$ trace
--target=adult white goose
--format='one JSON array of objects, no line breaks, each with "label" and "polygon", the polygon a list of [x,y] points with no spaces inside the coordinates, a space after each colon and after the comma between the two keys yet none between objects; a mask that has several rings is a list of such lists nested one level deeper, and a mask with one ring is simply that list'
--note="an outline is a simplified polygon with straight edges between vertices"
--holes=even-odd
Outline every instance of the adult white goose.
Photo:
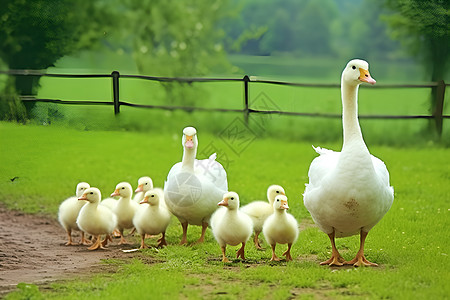
[{"label": "adult white goose", "polygon": [[[117,219],[113,212],[105,206],[99,205],[101,198],[100,190],[96,188],[88,188],[78,200],[84,200],[89,202],[82,207],[77,219],[77,224],[81,230],[96,237],[96,241],[92,246],[88,248],[89,250],[104,249],[111,234],[117,224]],[[105,239],[101,242],[101,235],[106,234]]]},{"label": "adult white goose", "polygon": [[[371,155],[368,150],[363,138],[358,120],[357,99],[359,85],[363,82],[372,84],[376,82],[369,74],[367,61],[355,59],[350,61],[343,71],[341,79],[341,91],[343,110],[342,118],[343,122],[343,146],[341,152],[337,152],[320,148],[315,148],[316,152],[321,155],[312,161],[308,174],[309,180],[304,193],[304,203],[318,227],[329,236],[332,247],[332,253],[331,258],[321,263],[331,265],[353,264],[354,266],[367,265],[377,266],[364,257],[364,244],[368,233],[382,218],[390,208],[394,197],[393,190],[389,182],[389,174],[385,165],[381,160]],[[335,237],[345,237],[360,233],[360,248],[355,258],[350,261],[345,261],[340,255],[335,245]]]},{"label": "adult white goose", "polygon": [[139,207],[139,204],[135,202],[131,199],[133,190],[131,186],[128,182],[122,182],[117,185],[115,191],[111,195],[111,197],[120,196],[119,200],[113,210],[117,218],[117,228],[120,233],[120,240],[119,244],[127,244],[123,234],[124,229],[130,229],[134,227],[133,220],[135,213]]},{"label": "adult white goose", "polygon": [[187,127],[183,129],[182,145],[184,150],[182,161],[175,164],[169,172],[164,187],[164,198],[169,211],[179,219],[183,229],[183,235],[180,244],[187,244],[187,230],[188,224],[202,226],[202,232],[197,244],[204,241],[205,232],[208,226],[211,214],[216,210],[218,202],[222,200],[223,194],[228,190],[227,179],[227,175],[222,165],[215,160],[216,154],[211,155],[208,159],[200,160],[195,160],[198,145],[197,130],[192,127]]},{"label": "adult white goose", "polygon": [[[83,201],[78,201],[78,198],[82,196],[85,190],[91,186],[85,182],[80,182],[76,188],[76,196],[70,197],[65,200],[60,204],[58,214],[58,220],[62,227],[66,230],[68,238],[68,242],[64,245],[74,245],[71,234],[73,230],[79,231],[80,230],[76,222],[79,213],[81,209],[87,202]],[[84,233],[85,232],[81,231],[81,239],[80,244],[89,245],[89,241],[85,239]]]},{"label": "adult white goose", "polygon": [[282,186],[276,185],[270,185],[267,190],[267,197],[268,201],[253,201],[246,205],[241,208],[241,211],[249,215],[253,222],[254,238],[254,244],[257,249],[262,249],[258,237],[262,230],[265,221],[273,212],[273,205],[276,195],[285,195],[285,191]]}]

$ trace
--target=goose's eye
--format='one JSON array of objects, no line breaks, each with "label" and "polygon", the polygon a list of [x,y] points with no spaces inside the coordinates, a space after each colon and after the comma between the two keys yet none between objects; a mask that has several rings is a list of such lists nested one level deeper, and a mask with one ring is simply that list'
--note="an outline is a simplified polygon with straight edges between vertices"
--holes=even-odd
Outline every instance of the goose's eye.
[{"label": "goose's eye", "polygon": [[356,68],[356,66],[352,66],[352,69],[355,70]]}]

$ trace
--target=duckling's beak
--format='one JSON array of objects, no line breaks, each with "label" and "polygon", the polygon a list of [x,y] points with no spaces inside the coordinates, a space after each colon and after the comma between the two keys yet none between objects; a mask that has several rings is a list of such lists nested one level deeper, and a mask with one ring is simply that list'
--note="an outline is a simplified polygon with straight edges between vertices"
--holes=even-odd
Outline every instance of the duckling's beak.
[{"label": "duckling's beak", "polygon": [[116,189],[110,196],[112,197],[119,196],[120,196],[119,189]]},{"label": "duckling's beak", "polygon": [[224,198],[221,202],[218,203],[218,206],[228,206],[228,198]]},{"label": "duckling's beak", "polygon": [[89,200],[87,198],[87,194],[83,194],[80,198],[77,199],[80,200],[87,200],[85,201]]},{"label": "duckling's beak", "polygon": [[280,208],[283,209],[289,209],[289,207],[287,201],[282,200],[281,203],[281,204]]},{"label": "duckling's beak", "polygon": [[376,83],[375,79],[372,78],[368,70],[367,70],[360,68],[359,67],[360,73],[360,77],[358,79],[361,81],[366,82],[373,85]]},{"label": "duckling's beak", "polygon": [[186,140],[185,145],[186,148],[190,149],[194,147],[193,138],[193,136],[186,136]]},{"label": "duckling's beak", "polygon": [[140,204],[148,203],[148,196],[147,196],[145,197],[144,197],[142,201],[141,200]]},{"label": "duckling's beak", "polygon": [[142,192],[143,190],[143,184],[139,184],[141,185],[138,185],[137,190],[136,188],[135,193]]}]

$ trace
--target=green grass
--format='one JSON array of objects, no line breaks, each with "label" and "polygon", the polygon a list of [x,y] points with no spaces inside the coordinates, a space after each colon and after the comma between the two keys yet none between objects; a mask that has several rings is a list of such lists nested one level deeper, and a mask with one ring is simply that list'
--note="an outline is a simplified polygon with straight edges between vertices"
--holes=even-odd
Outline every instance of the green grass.
[{"label": "green grass", "polygon": [[[243,204],[255,199],[263,199],[268,184],[282,184],[289,198],[290,212],[305,226],[292,250],[293,262],[269,263],[270,250],[258,251],[249,243],[245,253],[249,261],[224,264],[220,261],[221,252],[208,229],[205,244],[189,247],[177,246],[181,236],[181,228],[175,218],[169,227],[167,234],[169,246],[157,252],[151,249],[136,255],[135,259],[125,262],[109,262],[116,266],[116,272],[92,275],[42,286],[22,284],[7,299],[43,298],[48,299],[90,299],[156,297],[199,299],[214,298],[284,299],[294,296],[303,299],[328,298],[347,299],[351,298],[442,299],[450,294],[449,279],[449,252],[450,240],[446,230],[450,226],[449,209],[450,181],[449,149],[441,146],[424,145],[409,147],[396,147],[368,144],[371,152],[385,161],[390,171],[392,184],[396,190],[393,207],[369,235],[366,244],[366,254],[369,260],[379,263],[379,268],[335,269],[319,266],[318,262],[329,257],[330,247],[327,236],[311,225],[312,221],[304,206],[301,194],[307,181],[308,165],[315,156],[309,142],[281,140],[276,136],[257,138],[238,154],[226,145],[239,146],[231,140],[207,133],[205,128],[199,127],[199,157],[205,157],[211,146],[219,149],[219,161],[227,165],[229,189],[239,192]],[[139,176],[148,175],[152,177],[156,186],[161,186],[170,167],[181,158],[180,129],[173,125],[171,134],[154,129],[144,132],[78,130],[57,126],[27,126],[1,122],[0,127],[0,155],[2,159],[0,178],[0,201],[10,208],[35,213],[43,213],[55,218],[59,203],[65,198],[73,194],[76,184],[82,180],[100,188],[104,195],[111,193],[118,181],[130,181],[134,187]],[[359,237],[337,239],[337,245],[346,260],[354,256],[359,244]],[[188,239],[191,243],[200,235],[200,227],[189,227]],[[340,142],[324,142],[317,145],[339,150]],[[228,247],[227,252],[230,258],[238,248]],[[216,126],[225,128],[228,123],[222,122]],[[279,245],[277,250],[280,255],[284,247]],[[60,236],[63,241],[65,236],[61,228]]]}]

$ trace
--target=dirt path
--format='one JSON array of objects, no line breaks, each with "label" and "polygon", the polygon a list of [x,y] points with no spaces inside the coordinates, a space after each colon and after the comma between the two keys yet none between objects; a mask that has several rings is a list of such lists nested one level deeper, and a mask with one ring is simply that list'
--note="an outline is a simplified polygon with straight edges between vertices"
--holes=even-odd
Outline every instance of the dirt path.
[{"label": "dirt path", "polygon": [[[40,283],[82,274],[87,274],[104,270],[109,267],[100,263],[102,259],[123,259],[135,257],[136,253],[124,253],[120,251],[123,247],[117,245],[116,240],[107,250],[89,251],[86,246],[65,246],[66,238],[65,232],[56,220],[39,216],[29,215],[15,211],[9,211],[0,206],[0,295],[12,290],[19,282],[34,283]],[[74,233],[75,241],[79,241],[79,234]],[[130,244],[127,249],[134,248]]]}]

